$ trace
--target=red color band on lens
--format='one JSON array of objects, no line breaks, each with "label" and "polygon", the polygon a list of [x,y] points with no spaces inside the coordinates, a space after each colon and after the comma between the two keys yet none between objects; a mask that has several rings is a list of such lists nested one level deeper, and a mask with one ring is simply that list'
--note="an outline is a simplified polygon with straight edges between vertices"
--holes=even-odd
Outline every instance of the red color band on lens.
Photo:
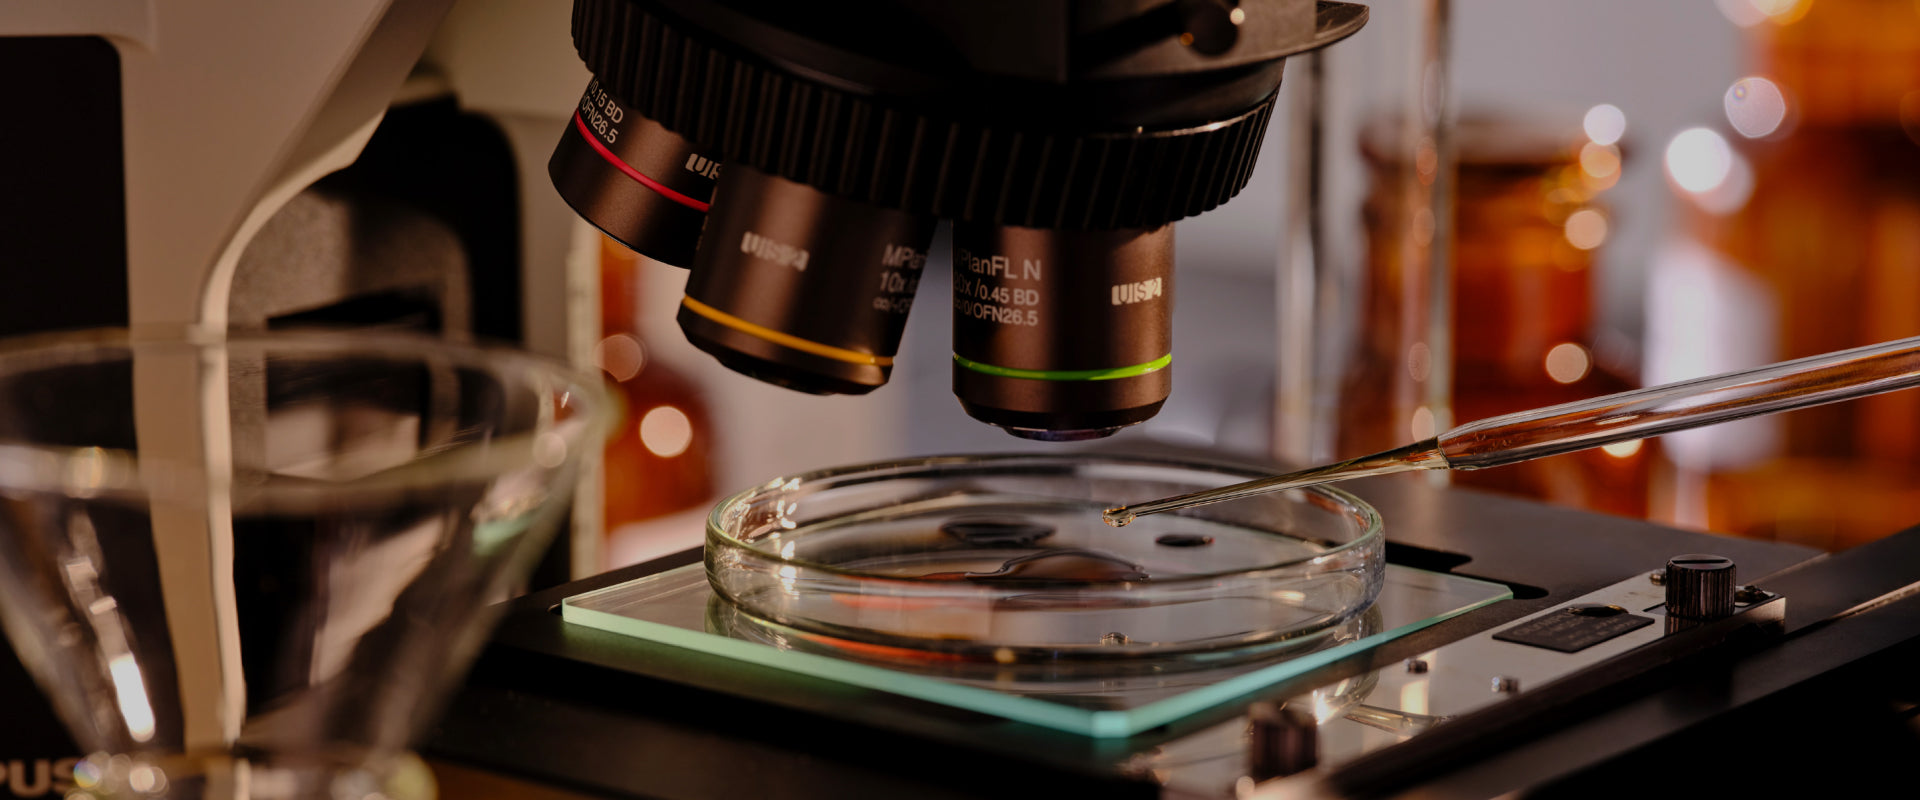
[{"label": "red color band on lens", "polygon": [[701,201],[678,192],[648,177],[627,164],[614,154],[590,131],[577,109],[574,118],[575,126],[579,132],[600,156],[608,162],[639,183],[673,201],[701,212],[708,212],[711,203]]}]

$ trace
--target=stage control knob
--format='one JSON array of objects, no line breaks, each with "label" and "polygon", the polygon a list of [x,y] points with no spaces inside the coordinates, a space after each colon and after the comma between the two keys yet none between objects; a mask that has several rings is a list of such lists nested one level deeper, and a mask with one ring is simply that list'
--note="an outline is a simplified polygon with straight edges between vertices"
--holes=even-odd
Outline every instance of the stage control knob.
[{"label": "stage control knob", "polygon": [[1666,565],[1664,583],[1666,607],[1669,616],[1693,620],[1713,620],[1731,615],[1735,609],[1736,567],[1733,561],[1722,556],[1703,554],[1674,556]]},{"label": "stage control knob", "polygon": [[1250,707],[1251,736],[1249,746],[1249,776],[1258,782],[1286,776],[1312,768],[1317,765],[1318,749],[1317,719],[1310,710],[1298,706],[1263,701]]}]

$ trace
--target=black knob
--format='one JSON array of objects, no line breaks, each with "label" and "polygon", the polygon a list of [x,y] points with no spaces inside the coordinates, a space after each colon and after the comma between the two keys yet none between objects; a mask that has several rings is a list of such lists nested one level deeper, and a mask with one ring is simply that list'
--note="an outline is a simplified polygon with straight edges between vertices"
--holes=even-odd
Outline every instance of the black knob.
[{"label": "black knob", "polygon": [[1316,767],[1318,752],[1317,719],[1311,711],[1292,705],[1261,702],[1250,707],[1251,736],[1249,746],[1249,775],[1258,782],[1293,774]]},{"label": "black knob", "polygon": [[1238,40],[1239,26],[1245,19],[1246,11],[1239,7],[1238,0],[1182,0],[1179,5],[1183,26],[1180,42],[1205,55],[1214,56],[1226,53]]},{"label": "black knob", "polygon": [[1736,566],[1732,560],[1721,556],[1704,554],[1690,554],[1673,557],[1666,566],[1664,586],[1668,616],[1696,620],[1718,619],[1732,614],[1735,606]]}]

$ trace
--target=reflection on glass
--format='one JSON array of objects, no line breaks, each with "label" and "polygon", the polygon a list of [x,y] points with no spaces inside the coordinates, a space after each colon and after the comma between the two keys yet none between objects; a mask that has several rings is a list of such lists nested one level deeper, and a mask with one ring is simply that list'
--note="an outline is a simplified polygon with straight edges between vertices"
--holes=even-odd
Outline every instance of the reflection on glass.
[{"label": "reflection on glass", "polygon": [[114,684],[116,700],[130,736],[135,742],[144,743],[151,740],[154,732],[155,720],[152,708],[148,701],[146,689],[139,666],[131,654],[122,654],[110,658],[108,668]]}]

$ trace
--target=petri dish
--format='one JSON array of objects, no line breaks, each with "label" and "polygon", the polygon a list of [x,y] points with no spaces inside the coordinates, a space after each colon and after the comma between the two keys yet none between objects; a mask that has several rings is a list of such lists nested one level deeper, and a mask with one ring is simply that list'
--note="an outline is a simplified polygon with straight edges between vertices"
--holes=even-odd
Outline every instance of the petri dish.
[{"label": "petri dish", "polygon": [[1103,525],[1099,513],[1109,505],[1209,488],[1266,474],[1260,469],[1166,459],[1070,455],[997,455],[936,457],[868,464],[775,479],[726,499],[709,515],[705,567],[713,592],[747,616],[847,651],[892,657],[989,661],[997,664],[1128,659],[1216,660],[1278,649],[1352,619],[1374,602],[1384,581],[1384,544],[1378,512],[1353,495],[1324,486],[1144,518],[1122,529]]}]

